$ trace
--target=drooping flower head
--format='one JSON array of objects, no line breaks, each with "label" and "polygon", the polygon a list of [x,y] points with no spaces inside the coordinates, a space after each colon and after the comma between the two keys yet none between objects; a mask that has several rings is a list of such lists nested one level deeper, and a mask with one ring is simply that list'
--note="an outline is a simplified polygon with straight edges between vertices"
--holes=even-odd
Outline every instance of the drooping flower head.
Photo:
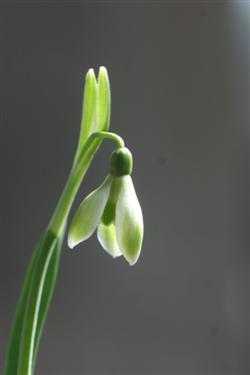
[{"label": "drooping flower head", "polygon": [[130,265],[134,265],[137,261],[140,255],[143,237],[143,218],[141,209],[133,184],[131,176],[133,164],[132,155],[130,151],[125,147],[120,147],[112,153],[109,174],[101,185],[84,199],[76,212],[69,230],[68,243],[69,247],[72,248],[92,235],[97,228],[98,239],[103,248],[113,257],[117,257],[123,255]]}]

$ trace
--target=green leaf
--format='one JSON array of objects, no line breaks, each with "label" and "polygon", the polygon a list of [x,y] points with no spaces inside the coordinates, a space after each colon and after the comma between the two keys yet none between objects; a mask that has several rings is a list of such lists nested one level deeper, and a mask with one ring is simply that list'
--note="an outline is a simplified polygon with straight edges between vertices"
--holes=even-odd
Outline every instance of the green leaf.
[{"label": "green leaf", "polygon": [[94,70],[90,68],[86,75],[84,89],[82,115],[80,128],[80,132],[77,150],[75,155],[74,164],[76,163],[79,155],[86,141],[92,132],[95,131],[96,125],[96,112],[97,90],[97,83]]},{"label": "green leaf", "polygon": [[108,131],[109,129],[110,124],[111,106],[111,100],[110,87],[108,75],[107,71],[105,67],[100,67],[98,76],[97,99],[97,107],[96,120],[97,122],[96,131]]},{"label": "green leaf", "polygon": [[39,242],[31,259],[24,281],[23,286],[19,300],[16,313],[15,319],[12,328],[7,355],[6,371],[6,375],[16,375],[17,373],[19,352],[21,336],[23,323],[23,319],[26,305],[27,297],[29,292],[30,282],[32,278],[33,270],[39,254],[40,250],[40,242]]},{"label": "green leaf", "polygon": [[[64,230],[59,238],[55,236],[52,232],[46,231],[37,245],[26,275],[22,292],[19,301],[16,314],[16,318],[13,325],[7,358],[6,371],[6,375],[31,374],[37,351],[43,327],[54,288],[57,274],[60,257],[60,251],[64,235]],[[25,372],[19,369],[24,366],[25,358],[29,365],[30,369]],[[33,339],[26,342],[27,333],[32,331]],[[39,288],[38,298],[34,300],[34,296]],[[31,308],[35,303],[36,309]],[[31,314],[33,310],[37,314]],[[48,258],[46,263],[46,253]],[[38,284],[35,283],[39,280]]]},{"label": "green leaf", "polygon": [[35,344],[33,356],[33,366],[34,366],[39,345],[43,328],[46,318],[55,287],[58,271],[61,253],[62,244],[64,239],[65,230],[64,229],[57,241],[57,245],[55,247],[54,252],[51,257],[45,279],[44,286],[41,299],[41,303],[39,311],[35,341]]}]

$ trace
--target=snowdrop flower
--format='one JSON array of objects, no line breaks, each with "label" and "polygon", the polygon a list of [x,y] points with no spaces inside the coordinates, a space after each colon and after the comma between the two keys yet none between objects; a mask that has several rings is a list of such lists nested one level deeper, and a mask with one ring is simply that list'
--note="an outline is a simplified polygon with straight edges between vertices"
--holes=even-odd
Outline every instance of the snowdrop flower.
[{"label": "snowdrop flower", "polygon": [[86,197],[80,205],[72,221],[69,231],[68,240],[68,244],[71,249],[81,242],[89,238],[97,228],[97,236],[100,243],[105,250],[114,258],[123,255],[130,265],[134,265],[137,261],[140,255],[143,237],[143,218],[141,209],[133,184],[132,179],[130,175],[132,171],[132,153],[125,147],[121,147],[114,151],[111,157],[109,174],[101,185],[94,191]]}]

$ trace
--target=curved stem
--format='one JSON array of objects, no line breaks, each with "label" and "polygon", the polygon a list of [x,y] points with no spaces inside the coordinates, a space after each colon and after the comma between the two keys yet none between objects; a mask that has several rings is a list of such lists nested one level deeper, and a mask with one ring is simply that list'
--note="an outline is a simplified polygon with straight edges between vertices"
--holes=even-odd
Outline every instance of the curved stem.
[{"label": "curved stem", "polygon": [[102,131],[100,132],[98,132],[92,133],[91,137],[95,138],[106,139],[111,139],[116,142],[118,148],[126,147],[125,146],[125,144],[123,140],[120,136],[115,133]]},{"label": "curved stem", "polygon": [[87,171],[95,153],[100,145],[101,141],[104,139],[110,139],[114,140],[119,148],[124,147],[124,142],[122,138],[118,135],[114,133],[108,132],[98,132],[92,133],[86,142],[78,158],[75,163],[69,176],[62,194],[54,213],[48,227],[54,234],[59,235],[63,229],[70,210],[83,178]]}]

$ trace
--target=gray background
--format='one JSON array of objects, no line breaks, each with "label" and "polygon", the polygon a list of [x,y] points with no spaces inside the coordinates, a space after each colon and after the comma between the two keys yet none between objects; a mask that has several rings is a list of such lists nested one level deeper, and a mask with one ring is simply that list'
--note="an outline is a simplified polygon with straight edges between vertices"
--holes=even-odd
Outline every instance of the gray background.
[{"label": "gray background", "polygon": [[[72,252],[64,244],[58,281],[41,344],[36,374],[206,374],[249,374],[249,130],[250,2],[164,2],[64,2],[37,3],[24,2],[0,5],[0,114],[1,215],[0,293],[1,298],[0,323],[0,372],[3,372],[3,358],[11,323],[24,274],[34,246],[51,215],[69,171],[79,130],[84,75],[89,67],[107,66],[110,75],[112,94],[112,114],[111,129],[123,136],[135,156],[134,183],[143,208],[145,223],[145,237],[141,258],[134,268],[121,259],[114,261],[100,248],[95,235]],[[104,179],[113,145],[107,140],[94,160],[74,206]]]}]

